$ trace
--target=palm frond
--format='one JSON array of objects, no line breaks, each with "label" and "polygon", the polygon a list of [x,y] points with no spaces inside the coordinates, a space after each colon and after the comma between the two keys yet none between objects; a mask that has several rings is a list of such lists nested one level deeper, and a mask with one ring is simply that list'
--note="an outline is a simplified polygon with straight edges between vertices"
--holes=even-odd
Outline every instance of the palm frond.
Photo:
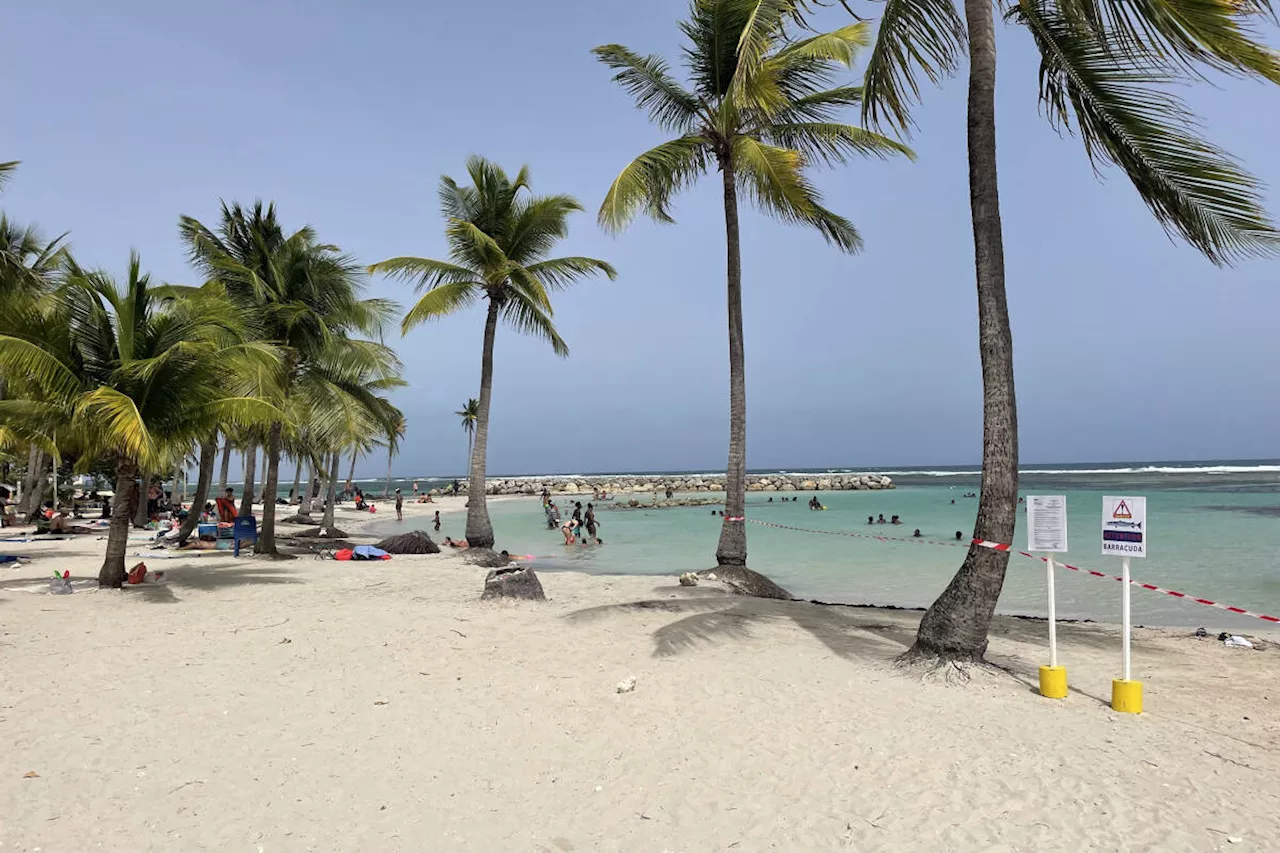
[{"label": "palm frond", "polygon": [[1069,128],[1072,115],[1091,162],[1113,163],[1125,171],[1138,193],[1167,232],[1179,235],[1218,265],[1280,250],[1280,236],[1265,214],[1255,181],[1230,155],[1200,137],[1196,119],[1186,106],[1164,88],[1175,81],[1164,66],[1143,61],[1139,56],[1114,52],[1109,37],[1072,21],[1041,0],[1021,0],[1016,13],[1032,33],[1042,56],[1040,73],[1041,99],[1053,124]]},{"label": "palm frond", "polygon": [[9,161],[5,162],[0,162],[0,189],[10,180],[20,161]]},{"label": "palm frond", "polygon": [[1092,30],[1095,36],[1106,36],[1113,48],[1142,62],[1174,62],[1188,72],[1200,64],[1217,71],[1232,74],[1254,74],[1273,82],[1280,82],[1280,54],[1261,43],[1259,35],[1252,26],[1253,19],[1265,16],[1274,18],[1269,0],[1058,0],[1057,9],[1067,22]]},{"label": "palm frond", "polygon": [[606,195],[598,214],[599,223],[607,232],[618,233],[628,225],[642,209],[657,221],[668,223],[674,222],[669,212],[670,199],[675,193],[689,186],[708,169],[710,152],[702,136],[690,134],[661,144],[641,154],[625,167],[614,181]]},{"label": "palm frond", "polygon": [[652,122],[666,129],[683,132],[691,130],[697,118],[700,106],[696,97],[688,92],[671,77],[667,63],[657,55],[641,56],[622,45],[613,44],[595,47],[592,52],[602,63],[617,72],[613,78],[633,97],[638,108],[647,112]]},{"label": "palm frond", "polygon": [[745,188],[755,204],[763,210],[786,222],[808,225],[816,229],[830,243],[846,252],[853,253],[861,250],[862,242],[856,230],[849,221],[822,207],[820,195],[803,175],[804,158],[798,151],[769,145],[747,137],[735,139],[733,152],[734,164],[738,171],[738,183]]},{"label": "palm frond", "polygon": [[842,164],[857,156],[873,156],[884,158],[893,155],[902,155],[914,160],[914,152],[903,143],[869,130],[850,125],[820,122],[798,122],[794,123],[771,123],[762,130],[762,137],[777,146],[797,150],[810,162],[822,162],[828,165]]},{"label": "palm frond", "polygon": [[539,279],[551,290],[562,290],[582,279],[601,272],[611,280],[616,280],[617,272],[609,263],[594,258],[575,256],[569,256],[554,259],[550,259],[531,264],[524,268],[529,274]]},{"label": "palm frond", "polygon": [[475,303],[485,291],[486,283],[479,281],[469,281],[439,285],[424,293],[403,318],[401,324],[402,335],[429,319],[437,319],[459,311]]},{"label": "palm frond", "polygon": [[747,11],[746,19],[741,26],[739,39],[736,48],[737,58],[733,78],[733,87],[739,95],[747,90],[777,43],[783,35],[783,24],[797,13],[796,0],[741,0]]},{"label": "palm frond", "polygon": [[967,43],[966,29],[952,0],[886,0],[864,78],[863,122],[874,127],[887,125],[901,132],[907,132],[913,124],[909,114],[910,106],[919,100],[921,90],[916,75],[922,74],[935,85],[954,72]]},{"label": "palm frond", "polygon": [[554,352],[561,357],[568,357],[569,348],[554,326],[550,313],[541,306],[532,295],[517,291],[502,305],[501,317],[520,333],[540,338],[550,343]]},{"label": "palm frond", "polygon": [[405,256],[388,259],[368,266],[368,272],[386,275],[390,278],[413,284],[415,291],[429,289],[442,284],[456,283],[474,280],[481,274],[479,271],[447,262],[425,258]]}]

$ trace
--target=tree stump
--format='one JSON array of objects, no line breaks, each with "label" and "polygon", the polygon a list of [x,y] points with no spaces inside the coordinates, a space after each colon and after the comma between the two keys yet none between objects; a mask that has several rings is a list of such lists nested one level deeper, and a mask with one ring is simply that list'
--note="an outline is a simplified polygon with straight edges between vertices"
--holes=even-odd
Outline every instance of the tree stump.
[{"label": "tree stump", "polygon": [[490,571],[486,578],[484,590],[481,597],[481,601],[499,598],[510,598],[528,600],[545,601],[545,595],[540,582],[532,569],[520,567],[511,567]]}]

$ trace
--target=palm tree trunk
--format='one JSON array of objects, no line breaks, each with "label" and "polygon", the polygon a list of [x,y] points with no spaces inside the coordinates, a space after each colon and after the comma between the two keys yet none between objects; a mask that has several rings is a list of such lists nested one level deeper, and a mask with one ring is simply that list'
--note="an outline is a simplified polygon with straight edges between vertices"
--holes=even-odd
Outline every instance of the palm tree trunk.
[{"label": "palm tree trunk", "polygon": [[347,479],[346,480],[346,486],[348,491],[353,490],[354,486],[353,480],[354,476],[354,471],[359,453],[358,449],[353,449],[352,454],[351,462]]},{"label": "palm tree trunk", "polygon": [[138,499],[134,507],[134,514],[133,523],[136,528],[145,529],[150,520],[148,502],[148,497],[150,489],[151,479],[148,475],[142,475],[140,479],[137,495]]},{"label": "palm tree trunk", "polygon": [[715,557],[718,566],[745,566],[747,554],[744,516],[746,463],[746,412],[740,245],[738,213],[734,170],[730,158],[721,162],[727,244],[727,280],[730,394],[730,432],[726,479],[724,519]]},{"label": "palm tree trunk", "polygon": [[201,444],[200,448],[198,476],[195,492],[188,516],[180,527],[178,538],[179,543],[185,543],[196,529],[199,522],[204,505],[208,499],[218,449],[216,435]]},{"label": "palm tree trunk", "polygon": [[279,465],[282,446],[282,424],[278,421],[272,423],[268,436],[268,441],[265,453],[267,462],[263,493],[263,511],[262,522],[255,550],[256,554],[279,555],[274,536],[275,531],[276,499],[278,488]]},{"label": "palm tree trunk", "polygon": [[295,459],[295,465],[294,478],[289,497],[291,504],[294,497],[300,497],[299,492],[301,481],[302,464],[301,459]]},{"label": "palm tree trunk", "polygon": [[244,475],[243,494],[238,512],[238,516],[242,517],[251,516],[254,499],[254,489],[255,485],[257,450],[256,445],[250,443],[244,452],[245,471]]},{"label": "palm tree trunk", "polygon": [[[114,497],[104,561],[98,577],[100,587],[122,588],[126,576],[125,561],[130,525],[130,497],[139,488],[135,482],[137,471],[135,463],[123,460],[118,463]],[[144,505],[146,496],[140,496]]]},{"label": "palm tree trunk", "polygon": [[332,454],[327,489],[327,498],[321,524],[322,531],[328,531],[332,530],[334,523],[336,496],[336,482],[339,475],[340,457],[340,451],[334,451]]},{"label": "palm tree trunk", "polygon": [[27,509],[27,523],[34,523],[41,514],[43,510],[44,495],[48,484],[44,472],[44,466],[46,462],[46,454],[42,451],[37,454],[37,462],[29,494],[29,501]]},{"label": "palm tree trunk", "polygon": [[384,494],[386,499],[391,500],[391,494],[392,467],[393,455],[393,449],[389,445],[388,450],[388,465],[386,485]]},{"label": "palm tree trunk", "polygon": [[180,505],[181,503],[181,496],[180,483],[182,471],[182,460],[175,461],[172,477],[171,502]]},{"label": "palm tree trunk", "polygon": [[[979,339],[984,390],[983,474],[974,538],[1008,544],[1013,542],[1017,513],[1018,467],[1017,428],[1011,333],[1006,302],[1002,233],[998,199],[995,110],[996,51],[992,9],[988,0],[964,0],[970,47],[970,74],[967,124],[970,192],[974,238],[979,316]],[[957,660],[980,660],[985,653],[990,622],[1000,594],[1009,554],[971,545],[965,560],[952,581],[923,617],[911,654]]]},{"label": "palm tree trunk", "polygon": [[216,495],[220,497],[225,494],[228,482],[231,451],[231,443],[229,439],[224,436],[224,442],[223,451],[218,489]]},{"label": "palm tree trunk", "polygon": [[491,392],[493,373],[493,354],[499,305],[490,297],[484,332],[479,406],[470,458],[468,509],[465,534],[468,544],[475,548],[492,548],[494,541],[493,529],[487,511],[485,475]]},{"label": "palm tree trunk", "polygon": [[298,511],[299,515],[310,515],[313,503],[313,495],[317,490],[320,474],[316,469],[314,462],[309,456],[307,461],[308,469],[308,475],[307,479],[308,485],[305,495],[302,496]]},{"label": "palm tree trunk", "polygon": [[[17,510],[18,514],[23,515],[29,514],[33,509],[32,502],[36,489],[36,484],[40,478],[40,473],[43,466],[43,451],[34,445],[29,448],[28,461],[22,484],[22,491]],[[37,501],[35,508],[39,509]]]}]

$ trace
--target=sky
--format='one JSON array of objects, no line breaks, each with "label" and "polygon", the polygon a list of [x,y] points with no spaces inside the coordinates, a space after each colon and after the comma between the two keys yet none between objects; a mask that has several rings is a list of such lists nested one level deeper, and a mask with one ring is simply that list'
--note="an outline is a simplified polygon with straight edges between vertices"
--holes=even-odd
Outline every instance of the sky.
[{"label": "sky", "polygon": [[[611,41],[678,59],[685,0],[502,0],[457,4],[378,0],[229,0],[213,5],[62,0],[21,4],[8,14],[0,75],[7,82],[0,159],[24,161],[0,202],[9,216],[69,235],[80,262],[123,274],[131,248],[157,279],[197,284],[176,235],[179,214],[215,222],[219,200],[274,200],[286,228],[308,225],[365,263],[399,255],[446,256],[435,186],[443,173],[463,177],[466,156],[481,153],[513,171],[527,163],[537,192],[573,194],[584,204],[559,252],[605,258],[619,269],[618,281],[591,280],[555,297],[557,326],[573,352],[562,361],[543,342],[499,329],[488,460],[490,473],[723,469],[728,428],[723,211],[714,174],[676,201],[674,226],[641,220],[617,238],[599,230],[594,215],[612,179],[635,155],[663,139],[588,51]],[[1025,31],[1001,28],[997,105],[1001,196],[1023,459],[1026,463],[1279,457],[1280,387],[1280,259],[1220,269],[1168,238],[1115,169],[1095,175],[1078,141],[1051,130],[1036,108],[1036,58]],[[817,235],[744,210],[742,222],[749,468],[972,464],[981,458],[981,390],[965,152],[964,79],[925,91],[912,139],[916,162],[865,160],[813,176],[830,206],[855,221],[867,244],[860,256],[841,255]],[[387,339],[402,358],[409,387],[394,394],[410,425],[395,471],[405,475],[452,475],[466,468],[466,437],[454,412],[478,392],[483,306]],[[1248,81],[1218,80],[1186,92],[1210,135],[1269,185],[1280,185],[1280,88]],[[411,305],[411,288],[375,278],[368,292]],[[358,477],[385,473],[386,457],[376,454],[357,466]],[[833,10],[815,23],[842,26],[845,13]]]}]

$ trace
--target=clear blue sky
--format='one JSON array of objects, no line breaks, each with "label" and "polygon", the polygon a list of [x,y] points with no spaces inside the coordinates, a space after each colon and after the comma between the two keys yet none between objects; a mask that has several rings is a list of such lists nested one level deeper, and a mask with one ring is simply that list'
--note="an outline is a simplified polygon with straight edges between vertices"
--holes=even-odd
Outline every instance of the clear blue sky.
[{"label": "clear blue sky", "polygon": [[[287,227],[307,224],[366,263],[401,254],[444,256],[435,186],[441,173],[461,174],[466,155],[479,152],[512,168],[529,163],[538,191],[574,193],[590,211],[576,218],[563,252],[604,257],[620,270],[618,282],[591,282],[558,297],[556,319],[573,355],[562,362],[542,343],[499,332],[490,451],[490,472],[722,468],[728,432],[723,227],[714,177],[678,201],[675,227],[641,222],[620,239],[599,232],[593,214],[612,178],[633,155],[661,139],[588,51],[603,42],[676,56],[685,1],[493,0],[470,4],[277,0],[207,4],[66,1],[22,4],[7,14],[0,73],[7,82],[0,158],[25,161],[2,201],[10,215],[70,234],[80,260],[121,272],[132,247],[160,279],[191,282],[175,229],[180,213],[213,221],[219,199],[274,199]],[[1097,181],[1077,142],[1054,134],[1036,112],[1036,62],[1026,33],[1007,27],[1000,32],[999,149],[1009,288],[1014,335],[1024,461],[1277,457],[1280,414],[1280,260],[1218,271],[1187,247],[1171,244],[1118,172]],[[968,464],[980,459],[981,397],[964,146],[964,83],[926,92],[914,140],[919,162],[866,162],[816,176],[832,207],[854,219],[867,242],[862,256],[842,257],[815,235],[747,214],[743,223],[750,467]],[[466,440],[453,413],[478,387],[482,308],[390,339],[400,352],[411,387],[396,396],[411,425],[399,473],[452,473],[464,468]],[[1213,136],[1271,185],[1280,183],[1280,88],[1220,80],[1191,94]],[[407,302],[408,288],[378,280],[371,290]],[[374,476],[386,463],[374,458],[357,469]]]}]

